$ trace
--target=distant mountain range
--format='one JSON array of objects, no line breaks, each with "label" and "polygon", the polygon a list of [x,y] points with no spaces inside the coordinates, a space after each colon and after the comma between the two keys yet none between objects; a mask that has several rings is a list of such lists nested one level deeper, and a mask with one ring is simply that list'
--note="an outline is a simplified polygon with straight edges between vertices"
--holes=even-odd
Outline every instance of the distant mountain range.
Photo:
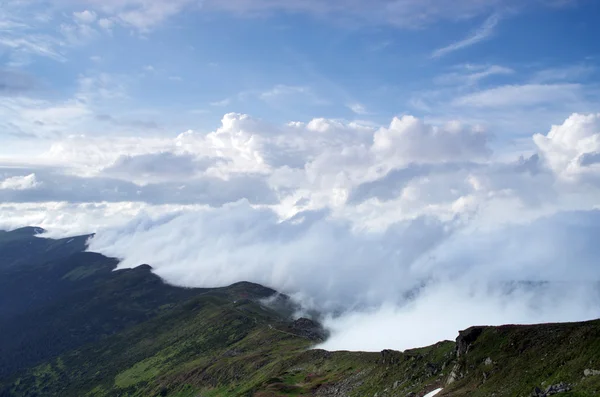
[{"label": "distant mountain range", "polygon": [[134,269],[114,271],[119,261],[99,254],[85,252],[88,235],[56,240],[38,237],[42,229],[29,227],[8,232],[0,231],[0,397],[41,396],[147,396],[190,397],[243,396],[267,397],[284,396],[318,396],[421,397],[426,395],[451,396],[600,396],[600,321],[581,323],[528,326],[476,327],[460,332],[457,341],[444,341],[429,347],[402,352],[384,351],[379,353],[331,352],[312,349],[328,335],[317,322],[307,318],[293,319],[294,306],[289,298],[263,286],[241,282],[225,288],[187,289],[167,285],[144,264]]}]

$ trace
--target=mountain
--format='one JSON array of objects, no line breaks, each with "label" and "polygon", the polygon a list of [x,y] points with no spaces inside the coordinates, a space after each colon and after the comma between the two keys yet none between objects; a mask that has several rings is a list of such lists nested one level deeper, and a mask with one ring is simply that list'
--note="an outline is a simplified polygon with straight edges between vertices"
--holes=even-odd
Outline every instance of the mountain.
[{"label": "mountain", "polygon": [[390,350],[377,353],[349,352],[329,352],[313,348],[327,336],[319,324],[309,319],[292,319],[293,305],[287,297],[260,285],[243,282],[224,288],[185,289],[167,285],[151,272],[150,266],[143,265],[135,269],[115,271],[117,260],[84,251],[88,236],[57,240],[39,238],[39,229],[28,228],[0,234],[0,397],[41,396],[145,396],[192,397],[239,396],[271,397],[280,396],[403,396],[421,397],[440,388],[439,396],[591,396],[600,394],[600,321],[581,323],[526,326],[476,327],[461,331],[456,341],[444,341],[429,347],[400,352]]}]

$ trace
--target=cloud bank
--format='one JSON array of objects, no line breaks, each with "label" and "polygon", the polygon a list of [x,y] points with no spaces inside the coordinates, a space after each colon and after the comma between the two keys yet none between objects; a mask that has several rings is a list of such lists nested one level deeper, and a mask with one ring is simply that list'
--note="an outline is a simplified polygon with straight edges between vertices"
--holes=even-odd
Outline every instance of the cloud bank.
[{"label": "cloud bank", "polygon": [[[291,295],[307,308],[320,310],[333,336],[323,347],[330,349],[379,350],[385,348],[405,349],[454,338],[458,330],[476,324],[492,324],[584,320],[600,316],[600,269],[597,265],[598,249],[593,237],[600,232],[598,147],[600,140],[600,114],[574,114],[563,123],[531,138],[537,150],[510,161],[498,161],[483,128],[455,123],[434,125],[410,116],[393,119],[389,126],[379,128],[324,119],[278,127],[244,115],[228,114],[217,132],[200,136],[191,131],[177,137],[172,154],[143,155],[139,161],[119,156],[97,172],[120,169],[130,177],[164,178],[155,166],[169,160],[174,167],[162,167],[176,180],[198,173],[216,175],[233,185],[237,183],[233,176],[251,173],[264,182],[273,195],[273,203],[253,203],[247,188],[239,200],[232,196],[223,202],[207,202],[201,207],[138,214],[128,223],[100,229],[88,249],[123,259],[122,268],[149,262],[160,276],[171,283],[186,286],[216,286],[247,280],[270,286]],[[208,196],[221,194],[208,188]],[[190,166],[202,158],[201,167]],[[185,149],[185,157],[173,153]]]}]

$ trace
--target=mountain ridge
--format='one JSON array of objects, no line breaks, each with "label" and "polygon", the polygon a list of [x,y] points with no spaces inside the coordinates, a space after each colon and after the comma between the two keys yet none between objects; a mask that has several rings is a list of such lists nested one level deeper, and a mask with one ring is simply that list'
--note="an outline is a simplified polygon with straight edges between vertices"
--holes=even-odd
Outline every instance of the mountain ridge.
[{"label": "mountain ridge", "polygon": [[[456,341],[443,341],[431,346],[402,352],[387,350],[377,353],[320,350],[314,348],[327,336],[321,325],[310,319],[295,319],[290,316],[296,309],[290,299],[274,290],[254,283],[240,282],[221,288],[179,288],[166,284],[145,265],[132,269],[114,271],[119,261],[96,253],[84,252],[86,236],[55,240],[39,237],[35,230],[24,229],[6,239],[6,233],[0,233],[0,253],[15,249],[28,255],[0,257],[0,310],[1,335],[0,347],[0,397],[48,396],[146,396],[179,397],[249,396],[264,397],[289,396],[332,396],[421,397],[440,388],[439,396],[579,396],[598,395],[600,388],[600,321],[535,325],[477,326],[461,331]],[[12,303],[20,302],[19,313],[7,309],[6,298]]]}]

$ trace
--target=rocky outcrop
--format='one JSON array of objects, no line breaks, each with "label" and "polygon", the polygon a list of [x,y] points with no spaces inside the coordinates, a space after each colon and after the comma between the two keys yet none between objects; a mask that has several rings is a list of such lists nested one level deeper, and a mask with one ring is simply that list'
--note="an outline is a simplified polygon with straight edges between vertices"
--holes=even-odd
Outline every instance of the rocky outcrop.
[{"label": "rocky outcrop", "polygon": [[318,323],[310,319],[304,318],[299,318],[292,323],[288,328],[288,332],[292,333],[299,336],[304,337],[311,340],[320,342],[325,340],[328,336],[326,330]]},{"label": "rocky outcrop", "polygon": [[470,347],[477,339],[480,336],[484,329],[483,327],[472,327],[468,329],[459,332],[459,336],[456,340],[457,348],[457,358],[459,358],[467,353]]},{"label": "rocky outcrop", "polygon": [[543,390],[538,387],[535,388],[530,397],[547,397],[562,393],[568,392],[572,390],[572,386],[568,384],[564,383],[561,383],[549,386],[544,390]]},{"label": "rocky outcrop", "polygon": [[[463,366],[460,359],[464,357],[468,352],[472,344],[477,340],[484,330],[484,327],[472,327],[460,332],[456,340],[456,355],[457,361],[453,367],[446,381],[446,386],[450,385],[460,379],[464,377]],[[489,359],[492,364],[493,362]],[[486,364],[487,366],[487,359]]]}]

